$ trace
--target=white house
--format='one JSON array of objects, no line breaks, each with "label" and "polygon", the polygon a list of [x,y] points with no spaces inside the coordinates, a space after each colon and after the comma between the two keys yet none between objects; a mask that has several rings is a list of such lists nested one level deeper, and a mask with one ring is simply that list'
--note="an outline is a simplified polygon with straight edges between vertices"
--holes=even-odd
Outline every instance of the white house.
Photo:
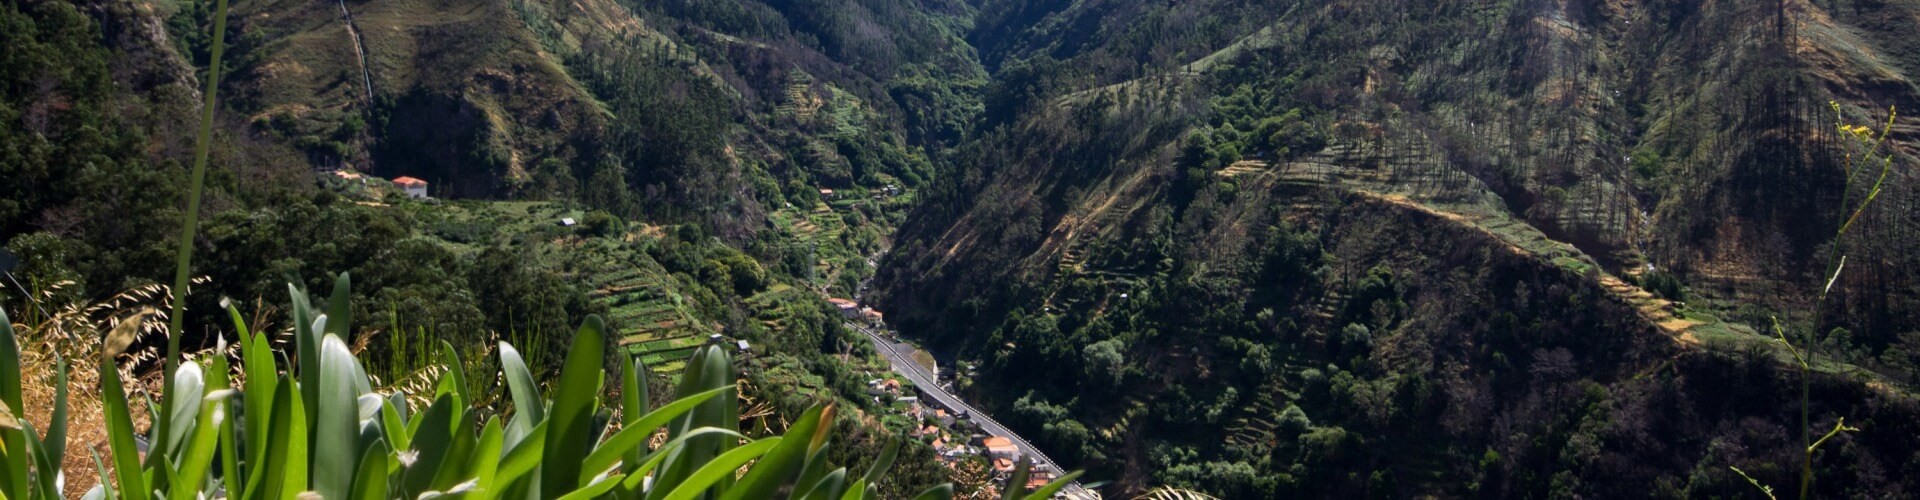
[{"label": "white house", "polygon": [[426,181],[408,176],[404,176],[393,179],[394,184],[402,188],[408,197],[416,199],[424,199],[428,198]]}]

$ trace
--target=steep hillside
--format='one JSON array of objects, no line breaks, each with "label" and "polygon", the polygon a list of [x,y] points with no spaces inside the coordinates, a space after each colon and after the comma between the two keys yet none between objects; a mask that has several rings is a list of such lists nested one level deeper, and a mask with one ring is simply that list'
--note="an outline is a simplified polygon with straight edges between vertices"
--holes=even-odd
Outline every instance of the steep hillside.
[{"label": "steep hillside", "polygon": [[[951,34],[968,13],[961,5],[809,5],[624,3],[601,0],[466,3],[412,0],[397,2],[250,2],[237,7],[230,105],[242,115],[251,134],[296,150],[313,169],[351,168],[387,177],[409,175],[428,180],[436,196],[460,198],[578,198],[629,217],[700,219],[739,241],[760,228],[764,212],[794,200],[810,200],[816,187],[882,187],[888,183],[919,185],[928,170],[916,146],[958,140],[970,119],[966,82],[980,77],[969,48]],[[192,37],[206,25],[207,13],[189,3],[173,14],[175,33],[191,52],[205,42]],[[901,24],[888,30],[873,30],[880,16]]]},{"label": "steep hillside", "polygon": [[[1487,2],[1472,4],[1356,0],[1325,3],[986,2],[973,38],[996,73],[984,94],[988,131],[960,150],[938,191],[910,217],[880,273],[878,296],[899,323],[982,367],[974,389],[1064,454],[1125,479],[1123,487],[1171,482],[1234,496],[1356,493],[1634,496],[1736,494],[1749,486],[1727,468],[1789,463],[1798,426],[1783,351],[1757,328],[1779,315],[1796,337],[1817,330],[1824,370],[1815,419],[1884,417],[1821,462],[1830,494],[1896,495],[1911,490],[1912,451],[1876,441],[1900,439],[1912,411],[1910,355],[1916,315],[1913,119],[1892,121],[1893,171],[1841,251],[1850,258],[1826,312],[1807,318],[1844,200],[1866,197],[1875,179],[1844,172],[1850,145],[1835,125],[1888,120],[1887,105],[1909,110],[1920,95],[1903,72],[1915,62],[1889,18],[1911,19],[1912,3]],[[1769,484],[1792,484],[1792,475],[1780,469],[1755,474]]]}]

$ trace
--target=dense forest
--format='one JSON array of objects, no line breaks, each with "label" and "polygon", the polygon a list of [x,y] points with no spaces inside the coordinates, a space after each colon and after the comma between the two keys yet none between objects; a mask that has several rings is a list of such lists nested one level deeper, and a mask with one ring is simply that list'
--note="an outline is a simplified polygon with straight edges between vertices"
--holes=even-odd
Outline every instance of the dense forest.
[{"label": "dense forest", "polygon": [[[290,296],[350,279],[348,340],[379,390],[438,385],[443,340],[477,373],[505,373],[499,342],[515,345],[535,380],[557,383],[581,324],[605,318],[607,374],[644,364],[636,382],[665,404],[709,339],[736,341],[742,429],[782,430],[823,403],[848,445],[826,451],[835,463],[866,464],[891,437],[911,434],[878,496],[905,498],[941,482],[981,495],[993,464],[943,461],[941,443],[874,389],[889,363],[827,298],[850,298],[883,311],[892,331],[953,376],[953,389],[1112,496],[1131,497],[1165,486],[1227,498],[1370,496],[1736,497],[1800,487],[1803,433],[1849,423],[1815,459],[1818,496],[1904,497],[1920,489],[1920,237],[1916,2],[1908,1],[1705,3],[1688,1],[1120,0],[346,0],[232,0],[221,37],[216,3],[193,0],[21,0],[0,9],[0,308],[25,332],[118,322],[137,307],[166,305],[189,192],[203,92],[218,89],[181,344],[197,354],[235,338],[227,304],[240,304],[257,331],[303,331]],[[136,341],[119,368],[160,388],[163,339]],[[215,87],[206,86],[216,44],[224,50]],[[505,381],[479,376],[475,391],[499,393]],[[425,182],[423,199],[395,183],[403,177]]]}]

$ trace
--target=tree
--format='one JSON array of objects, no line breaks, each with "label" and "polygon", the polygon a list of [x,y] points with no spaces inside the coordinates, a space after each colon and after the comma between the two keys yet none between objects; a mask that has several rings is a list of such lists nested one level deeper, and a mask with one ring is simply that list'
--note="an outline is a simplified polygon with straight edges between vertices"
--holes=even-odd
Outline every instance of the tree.
[{"label": "tree", "polygon": [[1092,343],[1086,346],[1082,351],[1082,355],[1085,361],[1085,369],[1088,380],[1118,386],[1123,380],[1126,368],[1125,359],[1123,352],[1126,348],[1125,343],[1119,339],[1115,338]]}]

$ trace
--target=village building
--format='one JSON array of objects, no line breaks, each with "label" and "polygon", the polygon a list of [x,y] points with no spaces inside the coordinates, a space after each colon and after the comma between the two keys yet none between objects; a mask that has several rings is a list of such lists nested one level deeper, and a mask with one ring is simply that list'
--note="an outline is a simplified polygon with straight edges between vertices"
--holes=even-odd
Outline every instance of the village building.
[{"label": "village building", "polygon": [[408,176],[394,178],[392,182],[403,190],[408,197],[416,199],[428,199],[427,187],[428,183],[426,181]]},{"label": "village building", "polygon": [[852,318],[857,316],[859,308],[857,303],[851,300],[842,298],[830,298],[829,301],[845,318]]},{"label": "village building", "polygon": [[1014,459],[1018,457],[1019,451],[1009,438],[998,436],[991,436],[983,441],[983,445],[988,451],[989,455],[997,458]]},{"label": "village building", "polygon": [[830,200],[835,198],[835,190],[826,188],[822,188],[818,190],[820,197],[824,200]]},{"label": "village building", "polygon": [[884,314],[870,307],[861,308],[860,317],[874,327],[884,322]]}]

